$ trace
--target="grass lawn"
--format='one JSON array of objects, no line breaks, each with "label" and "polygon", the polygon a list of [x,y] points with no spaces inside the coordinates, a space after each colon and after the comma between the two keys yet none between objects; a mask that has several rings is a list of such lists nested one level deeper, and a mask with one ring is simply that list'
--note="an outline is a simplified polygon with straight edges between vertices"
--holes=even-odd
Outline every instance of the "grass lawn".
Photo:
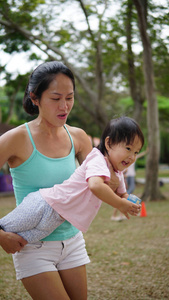
[{"label": "grass lawn", "polygon": [[[167,196],[166,201],[146,203],[147,217],[131,217],[131,219],[120,222],[109,221],[113,210],[109,205],[103,204],[97,216],[93,222],[89,230],[85,235],[86,245],[91,262],[87,267],[88,281],[88,300],[128,300],[169,299],[169,185],[165,184],[162,188],[163,193]],[[24,300],[31,299],[22,286],[21,282],[16,281],[11,255],[6,254],[1,248],[0,251],[0,299],[5,300]],[[13,197],[0,198],[0,217],[15,207],[15,201]],[[134,193],[140,196],[144,186],[138,185]]]}]

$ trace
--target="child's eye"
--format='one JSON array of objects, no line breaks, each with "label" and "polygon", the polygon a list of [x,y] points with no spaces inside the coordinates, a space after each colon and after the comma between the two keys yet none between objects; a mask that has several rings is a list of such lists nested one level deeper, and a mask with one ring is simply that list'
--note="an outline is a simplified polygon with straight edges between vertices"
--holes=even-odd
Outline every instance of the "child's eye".
[{"label": "child's eye", "polygon": [[127,150],[130,151],[130,147],[126,147]]}]

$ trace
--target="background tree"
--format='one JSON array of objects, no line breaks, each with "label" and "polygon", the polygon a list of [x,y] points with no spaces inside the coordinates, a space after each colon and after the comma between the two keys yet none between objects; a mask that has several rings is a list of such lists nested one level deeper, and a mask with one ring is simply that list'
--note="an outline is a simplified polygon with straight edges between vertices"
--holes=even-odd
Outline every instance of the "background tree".
[{"label": "background tree", "polygon": [[139,75],[138,73],[137,75],[138,67],[136,72],[136,69],[134,55],[132,48],[132,40],[133,32],[132,27],[134,11],[134,4],[132,0],[128,0],[127,2],[126,9],[126,16],[124,19],[126,24],[126,28],[127,48],[127,53],[128,69],[128,73],[130,92],[132,98],[134,102],[134,107],[133,118],[139,123],[140,123],[142,118],[143,104],[145,100],[145,95],[143,87],[143,76],[142,71],[139,70]]},{"label": "background tree", "polygon": [[160,152],[159,124],[158,115],[157,98],[156,98],[154,77],[152,56],[151,45],[149,37],[147,31],[147,0],[134,0],[135,5],[138,13],[138,18],[141,40],[142,38],[143,48],[144,73],[145,79],[145,88],[148,102],[147,109],[148,138],[148,145],[149,149],[146,167],[146,180],[144,192],[143,199],[150,200],[159,200],[161,197],[158,181],[158,172]]}]

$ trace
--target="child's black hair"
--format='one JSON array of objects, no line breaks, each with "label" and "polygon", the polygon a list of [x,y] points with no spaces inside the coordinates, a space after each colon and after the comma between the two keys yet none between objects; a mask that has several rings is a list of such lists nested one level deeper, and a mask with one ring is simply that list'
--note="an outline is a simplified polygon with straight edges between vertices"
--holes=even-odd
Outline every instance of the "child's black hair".
[{"label": "child's black hair", "polygon": [[112,145],[120,144],[118,143],[124,142],[128,145],[132,144],[136,136],[140,139],[143,148],[144,142],[144,137],[139,125],[138,124],[134,119],[125,116],[121,116],[121,117],[114,119],[110,120],[102,134],[100,141],[100,143],[97,148],[100,150],[103,155],[108,152],[107,151],[105,145],[105,141],[106,137],[110,137],[109,138],[110,147]]}]

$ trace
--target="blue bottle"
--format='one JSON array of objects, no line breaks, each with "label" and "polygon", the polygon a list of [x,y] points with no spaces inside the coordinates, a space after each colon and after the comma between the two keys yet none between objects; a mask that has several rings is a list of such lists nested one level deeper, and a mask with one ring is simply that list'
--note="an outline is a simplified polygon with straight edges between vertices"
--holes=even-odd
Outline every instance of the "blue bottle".
[{"label": "blue bottle", "polygon": [[141,204],[141,199],[134,195],[135,194],[130,194],[127,199],[128,200],[136,204]]}]

